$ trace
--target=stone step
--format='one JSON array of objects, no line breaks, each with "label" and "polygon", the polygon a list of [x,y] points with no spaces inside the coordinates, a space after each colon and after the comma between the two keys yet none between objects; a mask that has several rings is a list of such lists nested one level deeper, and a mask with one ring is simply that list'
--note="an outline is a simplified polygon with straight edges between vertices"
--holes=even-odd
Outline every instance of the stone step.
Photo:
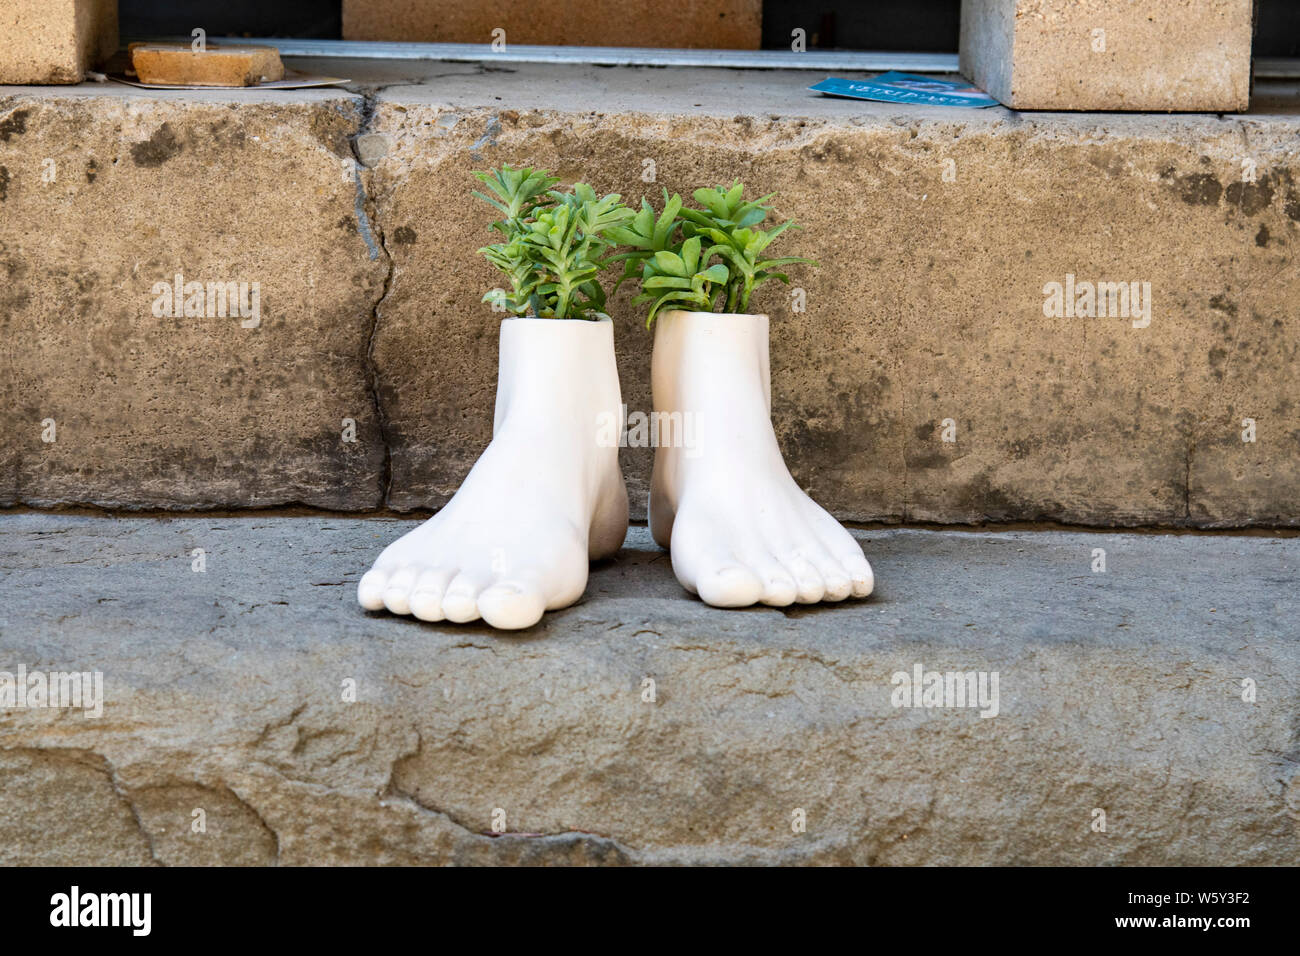
[{"label": "stone step", "polygon": [[[0,859],[4,864],[739,863],[1202,865],[1293,864],[1300,856],[1298,571],[1300,539],[1277,535],[886,531],[858,532],[880,582],[871,600],[835,606],[717,611],[687,596],[643,527],[633,528],[622,553],[594,570],[582,604],[547,616],[535,630],[506,638],[479,625],[432,625],[357,609],[354,584],[380,547],[413,522],[339,517],[115,519],[25,513],[0,518],[0,671],[102,673],[102,713],[4,705],[0,734]],[[894,706],[916,670],[984,675],[985,706]],[[1094,573],[1095,549],[1105,549],[1106,572]],[[200,809],[207,833],[191,830]]]},{"label": "stone step", "polygon": [[[773,315],[773,418],[795,477],[839,517],[862,521],[1054,521],[1091,525],[1279,526],[1300,524],[1299,348],[1300,92],[1293,82],[1260,83],[1250,112],[1238,116],[1073,114],[907,107],[817,97],[805,72],[297,61],[290,65],[350,75],[368,95],[340,91],[167,93],[98,85],[0,90],[0,382],[7,436],[0,448],[0,503],[42,506],[76,503],[122,508],[254,507],[298,503],[337,509],[433,509],[447,500],[490,436],[498,318],[478,300],[498,279],[474,251],[486,241],[490,209],[470,197],[470,171],[505,162],[537,164],[632,199],[742,178],[805,227],[786,246],[822,263],[795,275],[806,311],[783,286],[761,290],[753,305]],[[258,283],[260,321],[152,314],[159,291],[179,274],[184,281]],[[612,301],[628,408],[647,410],[649,336],[626,288]],[[1049,315],[1054,291],[1103,283],[1139,291],[1137,316]],[[643,514],[650,450],[624,453],[635,513]]]}]

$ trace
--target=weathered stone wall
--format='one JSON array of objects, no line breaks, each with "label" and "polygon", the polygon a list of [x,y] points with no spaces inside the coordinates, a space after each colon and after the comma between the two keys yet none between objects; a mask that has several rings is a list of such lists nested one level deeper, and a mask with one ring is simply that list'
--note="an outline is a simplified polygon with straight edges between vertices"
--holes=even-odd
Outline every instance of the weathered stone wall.
[{"label": "weathered stone wall", "polygon": [[[1299,274],[1293,254],[1300,228],[1300,117],[1293,113],[1256,119],[1069,116],[1030,118],[1001,110],[906,113],[877,103],[840,108],[815,100],[790,101],[794,77],[756,81],[743,112],[722,113],[725,90],[694,111],[657,110],[654,91],[622,98],[619,116],[583,110],[538,74],[492,81],[510,107],[479,107],[470,80],[429,88],[397,87],[381,95],[374,125],[392,146],[371,172],[380,217],[388,226],[395,273],[380,313],[375,350],[393,442],[391,503],[403,509],[446,499],[490,432],[487,416],[464,413],[491,400],[496,328],[476,299],[497,280],[470,252],[482,240],[492,212],[464,192],[472,169],[503,162],[539,164],[632,199],[742,178],[758,193],[778,192],[778,212],[802,224],[785,248],[820,260],[821,268],[796,271],[807,309],[797,313],[788,290],[771,284],[753,303],[773,316],[774,416],[787,458],[801,483],[840,516],[861,519],[952,521],[1039,519],[1098,524],[1288,524],[1300,520]],[[1090,281],[1150,284],[1151,318],[1045,317],[1045,285]],[[643,318],[622,293],[615,306],[625,396],[631,408],[649,408]],[[643,488],[649,455],[627,453],[634,490]],[[756,114],[753,104],[763,93],[796,115]],[[1242,442],[1243,418],[1258,422],[1256,442]],[[463,360],[453,369],[435,358],[449,349]],[[945,418],[955,425],[955,443],[942,441]],[[647,160],[654,164],[656,183],[642,181]]]},{"label": "weathered stone wall", "polygon": [[[381,443],[342,443],[343,418],[375,432],[375,413],[367,351],[388,265],[367,216],[350,143],[360,121],[359,99],[343,93],[248,94],[125,94],[118,91],[55,96],[0,92],[0,293],[0,318],[6,441],[0,449],[0,501],[40,505],[83,502],[113,506],[197,507],[215,504],[259,505],[295,501],[346,509],[370,507],[378,501],[384,453]],[[153,286],[176,282],[204,282],[203,315],[173,315]],[[245,283],[247,314],[206,315],[208,283]]]},{"label": "weathered stone wall", "polygon": [[[899,521],[1049,520],[1104,525],[1292,525],[1300,522],[1300,268],[1300,112],[1294,87],[1276,87],[1246,116],[1019,115],[1006,109],[917,111],[812,96],[804,74],[524,67],[511,73],[444,64],[440,76],[362,97],[338,92],[169,94],[129,91],[9,92],[0,98],[1,392],[9,438],[0,449],[0,501],[6,504],[92,503],[120,507],[241,507],[301,502],[333,508],[436,508],[448,499],[490,436],[498,319],[478,300],[497,280],[475,250],[487,240],[491,210],[470,196],[472,170],[505,162],[538,164],[631,199],[741,178],[805,227],[783,245],[822,264],[796,273],[807,311],[775,284],[753,302],[773,317],[774,421],[797,479],[841,519]],[[180,271],[189,279],[261,281],[263,323],[152,316],[152,285]],[[1151,318],[1044,316],[1046,286],[1069,280],[1150,285]],[[625,399],[631,409],[649,409],[648,336],[625,288],[613,302]],[[642,509],[651,453],[634,448],[623,454],[636,511]],[[44,419],[57,421],[57,442],[42,442]],[[57,181],[41,181],[46,158],[58,165]],[[344,418],[356,422],[356,442],[343,441]]]}]

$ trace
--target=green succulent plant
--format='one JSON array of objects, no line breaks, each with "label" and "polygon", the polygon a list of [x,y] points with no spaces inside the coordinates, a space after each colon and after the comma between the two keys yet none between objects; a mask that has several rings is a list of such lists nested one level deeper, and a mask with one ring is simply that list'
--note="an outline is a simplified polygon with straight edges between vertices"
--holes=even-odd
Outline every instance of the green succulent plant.
[{"label": "green succulent plant", "polygon": [[474,174],[497,198],[475,191],[474,195],[499,209],[505,216],[491,225],[505,240],[477,250],[510,279],[510,289],[491,289],[482,300],[513,314],[562,319],[603,319],[606,295],[598,274],[611,263],[606,256],[617,242],[610,236],[634,217],[617,193],[598,197],[590,186],[580,182],[567,191],[551,189],[560,181],[545,170],[503,168]]},{"label": "green succulent plant", "polygon": [[787,229],[798,228],[793,221],[786,221],[767,231],[761,228],[770,213],[769,194],[754,200],[745,200],[743,184],[736,180],[731,186],[696,190],[693,195],[701,209],[685,208],[679,196],[664,192],[664,210],[657,218],[646,199],[629,224],[612,230],[610,236],[631,249],[613,259],[625,261],[625,272],[619,282],[639,277],[641,291],[633,302],[650,305],[647,328],[664,307],[692,307],[698,311],[747,312],[753,290],[771,278],[790,283],[783,267],[796,264],[817,265],[813,260],[800,257],[762,258],[768,246]]},{"label": "green succulent plant", "polygon": [[473,195],[489,203],[505,214],[505,219],[492,223],[492,228],[496,229],[509,239],[514,229],[528,218],[537,206],[547,204],[547,192],[560,181],[558,177],[552,177],[547,170],[535,170],[528,167],[517,169],[504,165],[498,169],[487,171],[476,171],[472,174],[485,184],[498,198],[494,199],[476,190]]}]

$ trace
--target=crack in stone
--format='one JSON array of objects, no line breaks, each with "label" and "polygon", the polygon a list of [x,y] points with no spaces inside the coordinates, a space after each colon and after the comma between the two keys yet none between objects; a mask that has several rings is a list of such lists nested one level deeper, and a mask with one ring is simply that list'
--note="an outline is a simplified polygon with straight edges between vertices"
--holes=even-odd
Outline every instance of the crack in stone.
[{"label": "crack in stone", "polygon": [[407,791],[397,784],[396,779],[399,765],[409,760],[417,759],[422,752],[423,746],[422,736],[418,728],[412,728],[416,738],[415,747],[394,757],[390,770],[389,778],[380,795],[382,801],[402,801],[422,812],[433,815],[458,829],[468,836],[480,840],[492,840],[511,837],[535,840],[560,840],[577,839],[603,843],[609,849],[626,859],[631,859],[636,851],[613,838],[593,831],[577,829],[554,832],[518,832],[494,833],[478,830],[451,811],[426,801]]},{"label": "crack in stone", "polygon": [[307,704],[303,703],[296,706],[287,717],[282,720],[267,723],[253,742],[254,749],[258,749],[265,745],[273,732],[293,725],[307,708]]},{"label": "crack in stone", "polygon": [[476,162],[482,161],[481,150],[495,146],[502,131],[499,115],[494,112],[490,117],[481,136],[469,148],[469,155]]},{"label": "crack in stone", "polygon": [[270,865],[279,867],[281,856],[281,842],[279,834],[269,823],[258,809],[247,799],[239,793],[229,784],[224,784],[225,788],[229,795],[250,813],[271,838],[274,844],[274,854]]},{"label": "crack in stone", "polygon": [[[365,355],[365,362],[368,389],[383,449],[383,460],[380,471],[378,508],[386,507],[389,501],[392,484],[392,466],[393,444],[390,424],[382,396],[381,373],[375,357],[375,350],[382,308],[391,293],[395,272],[395,261],[388,246],[381,208],[367,193],[364,183],[362,163],[355,156],[353,172],[358,194],[357,209],[359,226],[365,227],[367,223],[373,224],[374,241],[370,237],[368,228],[363,234],[372,249],[372,260],[381,252],[387,267],[380,293],[370,308]],[[378,97],[387,87],[377,87],[363,92],[361,116],[354,139],[370,133],[374,126]],[[370,208],[369,218],[366,212],[367,204]]]},{"label": "crack in stone", "polygon": [[451,812],[417,798],[391,783],[382,796],[385,802],[403,802],[422,813],[432,815],[449,824],[475,840],[497,841],[513,838],[545,843],[577,841],[601,844],[607,849],[630,861],[638,855],[638,851],[607,835],[588,830],[578,829],[550,832],[513,832],[495,833],[475,830]]},{"label": "crack in stone", "polygon": [[71,747],[21,747],[10,749],[10,752],[25,752],[41,755],[59,754],[79,758],[96,769],[104,775],[117,798],[125,805],[146,848],[153,863],[162,865],[162,861],[158,857],[153,837],[145,826],[137,807],[119,778],[115,765],[104,755],[90,749]]},{"label": "crack in stone", "polygon": [[107,777],[115,793],[125,804],[134,822],[138,832],[145,843],[152,861],[157,864],[163,864],[157,854],[154,839],[145,826],[138,809],[126,790],[121,784],[114,765],[100,754],[91,754],[98,757],[103,763]]}]

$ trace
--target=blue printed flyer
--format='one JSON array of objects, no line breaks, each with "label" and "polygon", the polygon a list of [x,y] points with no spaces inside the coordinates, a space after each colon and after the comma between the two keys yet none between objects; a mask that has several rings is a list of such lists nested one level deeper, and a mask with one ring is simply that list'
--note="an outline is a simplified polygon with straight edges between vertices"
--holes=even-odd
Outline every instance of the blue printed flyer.
[{"label": "blue printed flyer", "polygon": [[829,78],[814,85],[809,89],[831,96],[887,102],[974,108],[984,108],[996,105],[998,101],[983,91],[962,80],[954,81],[927,76],[891,71],[867,80],[852,80]]}]

